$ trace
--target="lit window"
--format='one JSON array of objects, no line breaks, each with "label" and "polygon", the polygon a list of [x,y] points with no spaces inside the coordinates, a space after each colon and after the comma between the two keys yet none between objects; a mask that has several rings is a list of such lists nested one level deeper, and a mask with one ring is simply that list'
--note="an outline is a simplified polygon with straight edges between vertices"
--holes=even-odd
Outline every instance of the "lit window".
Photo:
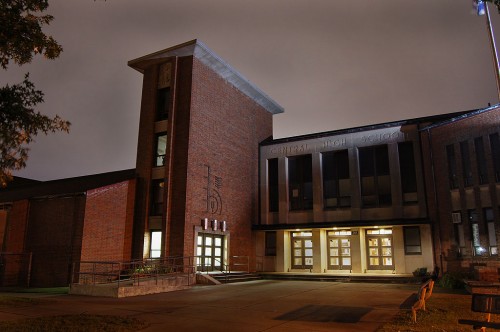
[{"label": "lit window", "polygon": [[154,166],[158,167],[159,166],[164,166],[165,164],[165,159],[167,147],[167,133],[161,133],[156,135],[156,140],[155,159]]},{"label": "lit window", "polygon": [[151,234],[151,241],[150,258],[156,258],[161,257],[161,248],[162,232],[160,231],[152,231]]}]

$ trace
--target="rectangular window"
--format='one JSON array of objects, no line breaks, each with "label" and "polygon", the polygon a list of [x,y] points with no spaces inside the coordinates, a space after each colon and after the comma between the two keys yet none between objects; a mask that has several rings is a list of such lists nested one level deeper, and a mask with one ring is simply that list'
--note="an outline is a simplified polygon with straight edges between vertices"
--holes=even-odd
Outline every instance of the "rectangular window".
[{"label": "rectangular window", "polygon": [[484,147],[483,141],[483,137],[478,137],[474,139],[474,142],[476,154],[477,167],[479,179],[479,184],[484,184],[488,183],[487,166]]},{"label": "rectangular window", "polygon": [[387,145],[381,145],[381,146],[362,148],[359,149],[359,161],[361,180],[361,187],[362,203],[364,207],[372,207],[387,206],[392,204],[391,189],[391,181],[389,169],[389,162],[388,149]]},{"label": "rectangular window", "polygon": [[152,180],[151,182],[150,213],[151,216],[159,216],[163,215],[164,198],[165,182],[162,178],[158,180]]},{"label": "rectangular window", "polygon": [[480,232],[479,221],[479,217],[477,213],[474,209],[469,209],[471,210],[467,210],[469,223],[471,228],[471,240],[473,248],[474,255],[482,255],[485,251],[485,250],[481,245]]},{"label": "rectangular window", "polygon": [[168,119],[169,111],[169,109],[171,101],[170,88],[166,88],[158,89],[157,92],[157,96],[156,121],[159,121]]},{"label": "rectangular window", "polygon": [[151,231],[151,237],[150,254],[150,258],[157,258],[161,257],[161,248],[162,232],[160,231]]},{"label": "rectangular window", "polygon": [[155,159],[154,166],[158,167],[159,166],[164,166],[165,164],[165,160],[167,145],[167,133],[160,133],[156,135],[156,140]]},{"label": "rectangular window", "polygon": [[464,142],[460,142],[460,146],[462,161],[462,172],[464,183],[466,187],[472,186],[473,182],[472,171],[470,155],[468,142],[466,141],[462,141]]},{"label": "rectangular window", "polygon": [[301,155],[303,156],[290,157],[288,160],[289,192],[290,210],[308,210],[312,209],[313,205],[312,175],[312,159],[311,155]]},{"label": "rectangular window", "polygon": [[407,255],[421,255],[422,253],[421,241],[420,234],[420,227],[416,226],[409,226],[403,228],[404,235],[405,253]]},{"label": "rectangular window", "polygon": [[270,232],[265,232],[265,256],[276,256],[276,232],[274,231]]},{"label": "rectangular window", "polygon": [[269,212],[279,212],[279,201],[278,168],[278,158],[268,159],[268,185],[269,195],[268,200],[269,208]]},{"label": "rectangular window", "polygon": [[412,142],[403,142],[398,144],[400,170],[403,199],[403,204],[412,204],[418,202],[417,187],[417,183],[415,162],[413,144]]},{"label": "rectangular window", "polygon": [[490,137],[491,153],[493,162],[495,179],[496,182],[500,182],[500,144],[499,133],[494,133],[496,134],[492,134],[488,137]]},{"label": "rectangular window", "polygon": [[456,163],[456,159],[454,147],[453,145],[449,145],[447,146],[446,147],[447,158],[448,164],[448,173],[450,189],[457,189],[458,187],[458,180]]},{"label": "rectangular window", "polygon": [[495,226],[493,209],[491,208],[484,208],[483,211],[484,218],[486,222],[488,235],[489,249],[490,255],[498,255],[498,247],[497,243]]},{"label": "rectangular window", "polygon": [[323,183],[324,207],[327,208],[334,208],[351,207],[351,184],[349,166],[348,149],[339,151],[324,153],[322,157]]}]

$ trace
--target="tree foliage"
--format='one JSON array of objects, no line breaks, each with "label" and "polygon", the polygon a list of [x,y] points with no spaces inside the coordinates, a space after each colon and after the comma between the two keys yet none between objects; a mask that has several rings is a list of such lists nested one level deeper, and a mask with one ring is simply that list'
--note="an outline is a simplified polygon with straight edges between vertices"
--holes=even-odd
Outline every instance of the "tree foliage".
[{"label": "tree foliage", "polygon": [[[5,186],[12,177],[11,171],[25,168],[29,150],[27,146],[40,133],[47,134],[51,132],[62,131],[69,132],[70,122],[62,120],[59,116],[51,118],[34,110],[35,106],[43,102],[43,94],[40,90],[36,90],[34,84],[30,81],[27,73],[24,80],[21,84],[7,85],[0,88],[0,186]],[[42,54],[49,59],[57,58],[62,51],[62,47],[50,36],[46,35],[42,30],[42,25],[48,25],[54,18],[50,15],[41,15],[48,7],[48,0],[0,0],[0,20],[2,27],[0,31],[0,65],[6,70],[11,60],[18,65],[23,65],[32,61],[34,55]]]},{"label": "tree foliage", "polygon": [[44,11],[48,8],[48,0],[2,0],[0,3],[0,22],[2,22],[2,27],[0,30],[0,64],[5,70],[11,60],[20,65],[28,63],[32,61],[34,55],[39,54],[43,54],[46,58],[51,59],[57,58],[62,51],[62,47],[54,40],[52,36],[47,36],[42,30],[42,25],[48,25],[54,18],[50,15],[35,15]]}]

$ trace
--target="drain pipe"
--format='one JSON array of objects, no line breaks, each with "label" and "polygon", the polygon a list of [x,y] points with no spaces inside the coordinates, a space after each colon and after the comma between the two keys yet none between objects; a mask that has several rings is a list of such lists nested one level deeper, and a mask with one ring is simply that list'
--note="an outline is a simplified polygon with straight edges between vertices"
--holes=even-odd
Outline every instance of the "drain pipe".
[{"label": "drain pipe", "polygon": [[[439,211],[439,201],[437,193],[436,180],[434,160],[433,154],[432,141],[432,135],[430,129],[426,128],[427,133],[428,137],[429,152],[431,161],[431,165],[432,183],[434,194],[434,199],[436,215],[436,221],[439,234],[438,233],[439,245],[439,262],[442,274],[445,272],[443,268],[443,262],[442,239],[442,234],[440,218]],[[434,232],[431,232],[432,236],[434,237]],[[429,213],[429,209],[427,205],[427,209]]]}]

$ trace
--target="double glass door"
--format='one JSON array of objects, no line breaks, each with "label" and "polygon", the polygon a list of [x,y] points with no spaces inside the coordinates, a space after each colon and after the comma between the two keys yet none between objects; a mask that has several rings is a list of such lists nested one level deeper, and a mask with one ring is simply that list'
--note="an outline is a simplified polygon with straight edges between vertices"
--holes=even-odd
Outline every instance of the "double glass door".
[{"label": "double glass door", "polygon": [[350,239],[351,231],[332,231],[328,232],[328,269],[333,270],[341,270],[343,269],[348,270],[352,270],[351,251],[351,241]]},{"label": "double glass door", "polygon": [[219,235],[204,233],[199,233],[197,239],[196,259],[197,263],[197,271],[222,271],[223,267],[224,239],[224,235]]},{"label": "double glass door", "polygon": [[313,251],[312,232],[292,232],[292,269],[311,269],[313,266]]},{"label": "double glass door", "polygon": [[367,249],[368,269],[379,270],[393,270],[394,268],[393,250],[392,241],[392,229],[375,229],[371,230],[367,230],[366,238],[367,242]]}]

